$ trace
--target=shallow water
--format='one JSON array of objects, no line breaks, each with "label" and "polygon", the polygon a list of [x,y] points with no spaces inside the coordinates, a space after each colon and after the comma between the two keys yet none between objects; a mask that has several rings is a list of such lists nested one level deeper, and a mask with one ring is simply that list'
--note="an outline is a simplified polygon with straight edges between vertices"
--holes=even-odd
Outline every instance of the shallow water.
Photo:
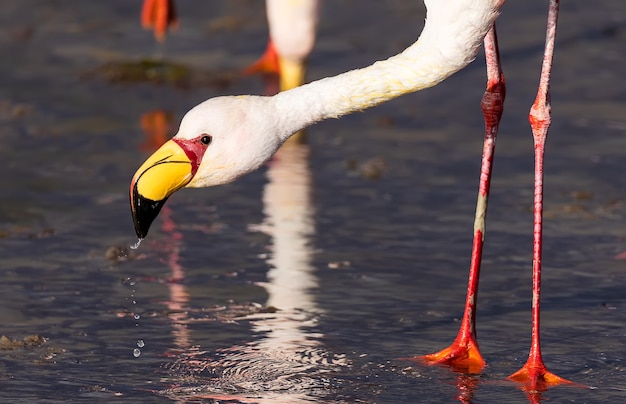
[{"label": "shallow water", "polygon": [[[151,148],[139,118],[152,111],[166,111],[176,121],[195,103],[218,94],[265,93],[267,84],[258,77],[240,78],[237,72],[257,58],[265,47],[266,26],[262,2],[179,2],[181,26],[161,47],[138,24],[139,1],[78,2],[33,0],[5,2],[0,19],[0,176],[4,184],[0,206],[0,334],[19,340],[31,334],[47,338],[42,345],[0,351],[1,401],[12,402],[331,402],[452,402],[459,396],[470,402],[528,402],[526,395],[503,378],[524,364],[530,339],[530,269],[532,238],[532,141],[526,118],[536,88],[544,36],[545,4],[509,1],[498,24],[508,92],[495,166],[478,310],[478,338],[489,366],[481,376],[464,376],[398,359],[439,349],[451,342],[457,329],[465,291],[483,130],[479,102],[484,86],[484,64],[481,59],[440,86],[340,120],[321,123],[307,130],[308,144],[287,147],[271,164],[235,183],[214,189],[181,191],[171,198],[138,251],[127,249],[135,241],[127,197],[129,180]],[[553,84],[553,122],[547,148],[542,339],[547,366],[560,375],[596,389],[554,388],[541,395],[545,402],[620,402],[626,400],[626,260],[614,258],[626,250],[626,159],[626,88],[622,76],[625,64],[626,6],[618,0],[588,1],[562,2]],[[310,80],[334,74],[395,54],[415,39],[425,12],[419,2],[328,1],[323,9],[318,42],[310,62]],[[109,83],[97,70],[104,65],[157,57],[175,61],[192,69],[191,87],[149,83]]]}]

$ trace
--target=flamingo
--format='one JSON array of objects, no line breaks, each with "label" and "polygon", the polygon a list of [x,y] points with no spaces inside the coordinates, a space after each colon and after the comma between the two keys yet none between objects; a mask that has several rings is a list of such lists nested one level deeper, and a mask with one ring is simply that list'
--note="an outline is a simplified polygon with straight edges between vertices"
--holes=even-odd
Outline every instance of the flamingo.
[{"label": "flamingo", "polygon": [[[293,1],[273,0],[266,0],[266,11],[269,27],[269,37],[267,47],[261,58],[244,70],[244,74],[263,73],[280,74],[280,90],[284,91],[302,85],[305,81],[307,60],[315,44],[320,4],[320,0],[297,0]],[[160,42],[164,41],[166,34],[170,27],[175,28],[178,24],[178,20],[174,0],[144,0],[141,15],[141,24],[146,29],[153,29],[155,37]]]},{"label": "flamingo", "polygon": [[[184,116],[177,134],[144,162],[132,178],[130,186],[131,209],[136,232],[141,241],[146,236],[150,225],[169,196],[181,187],[206,187],[228,183],[258,168],[271,157],[291,135],[321,120],[338,117],[374,106],[394,98],[434,86],[465,67],[475,58],[480,46],[484,41],[487,64],[487,87],[481,102],[486,127],[474,229],[472,256],[464,315],[457,337],[450,346],[436,353],[411,358],[429,364],[441,364],[466,373],[480,372],[485,365],[476,340],[475,323],[478,280],[485,228],[485,220],[494,148],[505,96],[505,82],[499,60],[495,22],[505,0],[461,0],[449,1],[425,0],[427,16],[423,30],[417,41],[399,54],[366,67],[323,79],[268,97],[256,96],[216,97],[197,105]],[[534,227],[533,260],[532,341],[527,362],[508,378],[520,383],[531,395],[555,384],[574,384],[547,370],[541,355],[539,332],[543,194],[543,170],[544,146],[550,122],[550,99],[549,84],[557,22],[559,0],[550,0],[545,48],[537,96],[530,110],[529,118],[535,144]]]}]

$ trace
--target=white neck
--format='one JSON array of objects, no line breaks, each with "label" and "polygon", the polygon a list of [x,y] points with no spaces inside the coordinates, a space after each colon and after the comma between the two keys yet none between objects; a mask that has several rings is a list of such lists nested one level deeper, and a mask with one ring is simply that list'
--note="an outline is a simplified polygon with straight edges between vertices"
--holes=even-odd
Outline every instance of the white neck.
[{"label": "white neck", "polygon": [[294,89],[277,94],[273,99],[276,116],[281,120],[278,124],[279,131],[278,135],[283,142],[294,133],[316,122],[329,118],[336,118],[346,114],[374,106],[404,94],[418,91],[436,85],[469,64],[475,57],[485,36],[498,15],[504,0],[430,0],[425,2],[428,10],[425,26],[418,40],[403,52],[386,60],[377,62],[368,67],[347,72],[334,77],[322,79]]}]

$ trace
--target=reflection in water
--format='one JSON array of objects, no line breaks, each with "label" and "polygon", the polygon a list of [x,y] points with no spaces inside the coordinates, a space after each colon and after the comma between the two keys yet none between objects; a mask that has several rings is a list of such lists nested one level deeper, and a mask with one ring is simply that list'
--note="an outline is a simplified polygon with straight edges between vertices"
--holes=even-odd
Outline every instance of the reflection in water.
[{"label": "reflection in water", "polygon": [[160,109],[156,109],[143,113],[140,118],[140,125],[142,130],[146,136],[146,140],[140,146],[140,150],[151,153],[155,151],[170,138],[172,131],[173,114]]},{"label": "reflection in water", "polygon": [[312,252],[310,237],[314,234],[313,211],[310,194],[311,176],[308,165],[309,147],[304,144],[289,143],[280,149],[271,163],[267,174],[269,181],[265,187],[263,200],[266,219],[259,229],[272,237],[271,258],[267,261],[272,267],[268,274],[268,283],[263,284],[269,294],[268,305],[273,306],[285,311],[303,310],[311,313],[318,310],[310,291],[319,285],[311,267]]},{"label": "reflection in water", "polygon": [[478,386],[479,380],[475,375],[457,374],[456,386],[458,390],[457,400],[465,404],[469,404],[473,402],[475,392]]},{"label": "reflection in water", "polygon": [[272,238],[271,253],[268,259],[271,268],[268,274],[268,281],[260,284],[268,292],[267,311],[238,318],[249,321],[258,339],[247,344],[220,350],[209,357],[206,353],[191,350],[181,356],[173,368],[198,374],[208,372],[208,376],[195,378],[193,386],[171,389],[163,393],[177,400],[208,398],[218,400],[237,400],[241,402],[295,403],[309,402],[316,397],[323,396],[330,383],[325,375],[338,367],[346,365],[345,359],[325,352],[320,341],[323,335],[314,330],[321,312],[312,293],[318,286],[318,281],[313,272],[311,238],[314,232],[313,212],[310,193],[311,177],[308,165],[309,146],[293,142],[282,147],[269,165],[268,179],[263,198],[266,220],[254,229],[267,233]]},{"label": "reflection in water", "polygon": [[176,229],[176,225],[172,218],[172,211],[168,206],[164,206],[161,211],[162,219],[162,229],[164,233],[168,235],[166,242],[161,251],[165,251],[166,255],[166,263],[171,270],[171,274],[166,283],[168,287],[169,295],[169,300],[165,302],[168,310],[168,316],[172,323],[174,342],[177,349],[184,350],[191,347],[190,332],[187,325],[189,321],[188,310],[189,295],[184,284],[185,273],[180,261],[180,250],[183,240],[183,234]]},{"label": "reflection in water", "polygon": [[[189,319],[188,310],[189,295],[184,284],[185,272],[180,262],[180,252],[183,241],[183,234],[178,230],[173,218],[173,212],[169,205],[164,205],[161,211],[162,232],[168,237],[160,243],[156,241],[151,247],[156,251],[165,255],[164,261],[171,271],[169,279],[165,280],[169,293],[169,300],[165,302],[172,325],[175,348],[181,351],[191,348],[190,332],[188,328]],[[173,114],[163,110],[157,109],[141,114],[140,125],[147,139],[140,146],[141,150],[152,153],[168,140],[172,131]]]}]

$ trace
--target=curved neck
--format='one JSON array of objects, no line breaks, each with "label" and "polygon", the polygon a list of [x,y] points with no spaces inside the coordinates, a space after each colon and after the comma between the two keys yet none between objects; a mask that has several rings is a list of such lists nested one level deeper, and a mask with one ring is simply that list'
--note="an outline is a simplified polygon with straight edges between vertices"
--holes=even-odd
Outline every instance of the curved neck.
[{"label": "curved neck", "polygon": [[374,106],[407,93],[415,92],[436,85],[469,64],[475,57],[485,36],[499,13],[504,0],[458,0],[442,2],[438,0],[426,1],[428,10],[426,22],[420,38],[402,53],[364,68],[350,71],[336,76],[316,81],[291,90],[280,93],[273,97],[278,119],[279,136],[283,142],[294,133],[316,122],[330,118],[337,118],[346,114]]}]

